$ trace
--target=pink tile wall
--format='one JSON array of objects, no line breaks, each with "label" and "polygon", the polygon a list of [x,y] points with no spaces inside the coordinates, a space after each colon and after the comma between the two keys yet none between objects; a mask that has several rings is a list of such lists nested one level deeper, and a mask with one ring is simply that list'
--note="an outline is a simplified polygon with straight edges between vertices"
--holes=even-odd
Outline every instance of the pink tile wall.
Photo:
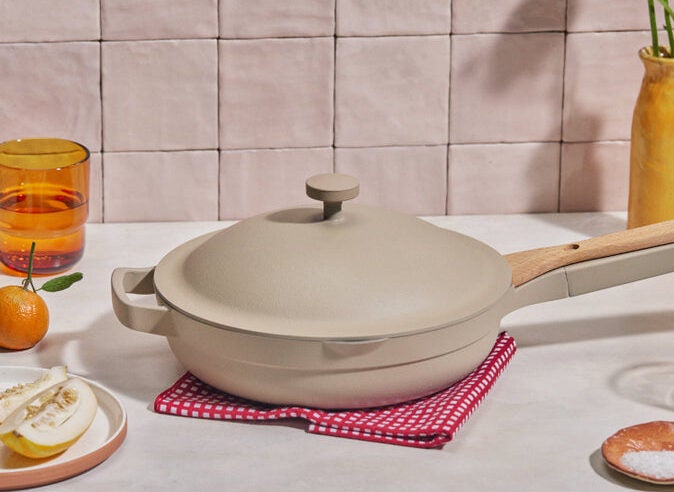
[{"label": "pink tile wall", "polygon": [[0,140],[46,135],[75,139],[92,150],[91,222],[237,219],[271,209],[311,202],[304,194],[304,180],[312,174],[333,171],[353,174],[361,180],[361,201],[419,215],[615,210],[626,209],[631,115],[643,72],[636,52],[649,41],[646,1],[615,0],[609,4],[595,0],[314,0],[171,0],[2,0],[0,10]]},{"label": "pink tile wall", "polygon": [[274,38],[235,40],[221,40],[219,45],[220,61],[220,148],[225,149],[303,148],[332,146],[333,128],[333,74],[334,40],[331,36],[308,38]]},{"label": "pink tile wall", "polygon": [[449,36],[395,36],[338,38],[336,53],[335,102],[335,146],[340,147],[360,147],[394,145],[431,145],[447,143],[449,68]]}]

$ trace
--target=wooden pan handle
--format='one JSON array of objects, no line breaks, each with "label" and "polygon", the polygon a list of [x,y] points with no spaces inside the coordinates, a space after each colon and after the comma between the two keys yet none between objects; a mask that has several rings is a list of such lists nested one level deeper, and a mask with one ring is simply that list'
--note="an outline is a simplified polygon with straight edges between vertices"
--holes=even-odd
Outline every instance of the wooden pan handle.
[{"label": "wooden pan handle", "polygon": [[583,261],[607,257],[671,243],[674,243],[674,220],[663,222],[617,232],[568,244],[535,249],[504,255],[512,270],[512,283],[516,287],[555,269]]}]

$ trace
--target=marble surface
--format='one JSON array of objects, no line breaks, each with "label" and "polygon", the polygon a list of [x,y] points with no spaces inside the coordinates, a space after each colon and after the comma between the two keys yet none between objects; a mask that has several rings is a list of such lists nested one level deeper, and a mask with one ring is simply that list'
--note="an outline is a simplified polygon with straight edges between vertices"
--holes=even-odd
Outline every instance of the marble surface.
[{"label": "marble surface", "polygon": [[[135,332],[122,326],[113,315],[110,299],[110,273],[116,267],[154,266],[167,252],[192,237],[227,226],[225,222],[87,224],[88,248],[78,268],[86,279],[61,293],[45,294],[52,318],[49,334],[36,348],[20,352],[0,352],[0,365],[43,367],[66,363],[70,371],[104,384],[121,399],[128,413],[128,435],[122,447],[106,461],[86,473],[49,487],[49,491],[188,490],[371,490],[573,491],[657,490],[652,486],[622,477],[605,466],[598,451],[604,439],[623,427],[647,421],[672,419],[674,378],[674,313],[671,274],[577,297],[524,308],[505,317],[502,324],[517,340],[519,348],[511,364],[482,405],[453,440],[441,449],[424,450],[307,434],[297,422],[266,424],[210,421],[154,414],[150,407],[155,396],[184,373],[163,337]],[[440,217],[429,221],[474,236],[504,253],[573,241],[625,228],[625,216],[619,213]],[[0,276],[0,285],[16,283],[17,277]]]}]

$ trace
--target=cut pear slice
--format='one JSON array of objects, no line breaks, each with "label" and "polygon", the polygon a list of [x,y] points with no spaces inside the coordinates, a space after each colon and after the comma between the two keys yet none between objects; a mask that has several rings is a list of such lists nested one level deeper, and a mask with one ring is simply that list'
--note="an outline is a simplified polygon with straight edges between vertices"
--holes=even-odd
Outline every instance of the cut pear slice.
[{"label": "cut pear slice", "polygon": [[78,378],[70,378],[43,391],[19,407],[0,425],[0,441],[19,454],[32,458],[44,458],[64,451],[77,441],[89,427],[95,418],[98,404],[95,395],[87,383]]},{"label": "cut pear slice", "polygon": [[7,389],[0,393],[0,425],[14,410],[37,394],[53,385],[67,380],[67,370],[65,366],[56,366],[45,372],[35,381],[23,384],[18,384]]}]

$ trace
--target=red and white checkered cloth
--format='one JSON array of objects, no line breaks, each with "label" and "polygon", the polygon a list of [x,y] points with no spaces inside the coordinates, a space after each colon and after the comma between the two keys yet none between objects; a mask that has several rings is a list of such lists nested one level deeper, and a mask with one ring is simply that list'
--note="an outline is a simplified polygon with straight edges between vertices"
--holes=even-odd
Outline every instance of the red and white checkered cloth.
[{"label": "red and white checkered cloth", "polygon": [[154,405],[155,412],[191,417],[221,420],[273,420],[291,418],[299,418],[308,421],[308,432],[312,433],[424,448],[438,447],[451,440],[480,404],[510,361],[516,350],[515,340],[506,333],[501,333],[487,358],[476,369],[463,379],[442,391],[426,397],[394,405],[358,410],[336,410],[332,411],[294,406],[274,406],[244,399],[222,392],[204,383],[188,372],[172,386],[157,396]]}]

